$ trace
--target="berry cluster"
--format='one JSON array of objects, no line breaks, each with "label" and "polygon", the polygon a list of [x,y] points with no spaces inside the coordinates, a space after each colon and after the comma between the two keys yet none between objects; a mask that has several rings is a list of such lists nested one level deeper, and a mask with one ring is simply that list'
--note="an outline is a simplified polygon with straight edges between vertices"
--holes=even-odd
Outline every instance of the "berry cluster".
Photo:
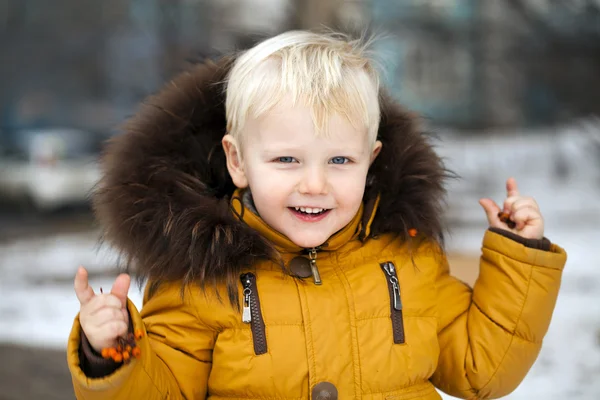
[{"label": "berry cluster", "polygon": [[510,229],[514,229],[516,227],[516,223],[510,219],[510,214],[502,211],[498,213],[498,217],[502,223],[503,222],[507,224],[507,225]]},{"label": "berry cluster", "polygon": [[144,336],[144,332],[140,329],[136,329],[134,333],[129,332],[126,337],[118,337],[116,347],[103,348],[101,354],[103,358],[108,359],[109,358],[118,363],[128,363],[132,358],[139,358],[141,351],[136,342]]}]

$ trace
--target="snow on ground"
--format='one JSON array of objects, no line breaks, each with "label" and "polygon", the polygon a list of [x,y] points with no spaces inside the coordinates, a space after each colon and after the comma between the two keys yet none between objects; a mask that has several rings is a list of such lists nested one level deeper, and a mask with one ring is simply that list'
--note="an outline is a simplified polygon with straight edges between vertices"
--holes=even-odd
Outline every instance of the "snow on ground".
[{"label": "snow on ground", "polygon": [[[478,197],[488,196],[500,201],[504,198],[504,180],[509,176],[516,176],[523,194],[532,195],[537,199],[546,218],[546,233],[551,240],[568,250],[568,260],[563,277],[563,283],[552,322],[539,358],[522,384],[508,399],[517,400],[537,397],[547,399],[600,399],[600,370],[600,167],[593,142],[579,131],[558,132],[551,142],[544,137],[496,136],[485,139],[463,139],[450,136],[446,138],[440,151],[453,169],[464,178],[451,184],[449,200],[449,218],[454,225],[448,241],[448,249],[472,254],[479,251],[482,235],[486,227],[484,214],[477,202]],[[0,244],[0,341],[15,342],[51,347],[64,348],[73,320],[79,306],[72,289],[72,280],[78,265],[84,265],[91,272],[91,287],[108,290],[115,276],[116,254],[108,249],[97,246],[98,231],[84,234],[62,235]],[[141,308],[141,291],[133,286],[129,294],[136,305]]]},{"label": "snow on ground", "polygon": [[[117,254],[109,249],[98,245],[99,232],[90,232],[85,234],[65,234],[51,237],[0,244],[0,290],[1,294],[0,311],[0,340],[4,341],[53,347],[65,347],[73,320],[79,309],[79,304],[73,292],[73,279],[79,265],[85,266],[90,274],[90,285],[98,292],[101,286],[105,290],[109,290],[117,274],[114,268],[118,260]],[[141,307],[142,292],[133,284],[129,294],[136,306]]]}]

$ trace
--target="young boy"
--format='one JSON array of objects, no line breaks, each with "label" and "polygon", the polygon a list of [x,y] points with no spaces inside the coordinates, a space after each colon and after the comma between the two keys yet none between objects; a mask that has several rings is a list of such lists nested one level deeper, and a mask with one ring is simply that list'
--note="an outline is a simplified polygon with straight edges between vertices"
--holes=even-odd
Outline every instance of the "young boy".
[{"label": "young boy", "polygon": [[[378,76],[360,45],[340,37],[304,32],[289,32],[263,42],[235,59],[201,65],[177,78],[138,112],[108,147],[104,160],[105,174],[93,203],[107,239],[128,257],[138,277],[148,280],[141,314],[127,298],[129,275],[119,275],[110,293],[97,294],[88,286],[87,272],[81,267],[75,278],[75,291],[82,305],[69,339],[68,359],[77,398],[144,399],[440,399],[436,388],[462,398],[488,398],[506,395],[520,383],[535,360],[552,316],[566,252],[543,237],[543,220],[535,200],[520,195],[514,180],[509,179],[502,211],[491,199],[481,200],[491,227],[484,235],[480,277],[473,289],[450,276],[443,250],[442,203],[446,171],[412,116],[379,92]],[[124,352],[106,351],[127,333],[136,332],[139,357],[123,361]]]}]

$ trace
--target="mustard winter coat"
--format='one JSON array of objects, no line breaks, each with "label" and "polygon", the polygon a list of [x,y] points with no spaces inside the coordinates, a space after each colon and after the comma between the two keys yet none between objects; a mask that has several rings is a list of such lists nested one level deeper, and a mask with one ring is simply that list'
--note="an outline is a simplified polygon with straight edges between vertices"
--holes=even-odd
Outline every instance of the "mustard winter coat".
[{"label": "mustard winter coat", "polygon": [[94,199],[98,217],[105,229],[106,238],[123,251],[140,277],[149,279],[141,312],[128,303],[133,326],[148,333],[140,342],[142,357],[101,378],[89,378],[82,369],[82,335],[77,317],[68,343],[68,361],[78,399],[440,399],[435,387],[455,396],[466,398],[502,397],[516,388],[536,359],[554,307],[567,254],[555,244],[548,251],[532,249],[496,231],[484,233],[480,276],[473,289],[450,276],[442,248],[440,210],[445,170],[412,118],[389,100],[382,101],[383,117],[379,134],[384,148],[371,169],[363,207],[351,223],[317,249],[301,249],[265,224],[255,212],[249,194],[236,191],[229,180],[219,144],[224,128],[221,82],[229,63],[201,65],[177,79],[141,110],[109,147],[104,159],[105,177]]}]

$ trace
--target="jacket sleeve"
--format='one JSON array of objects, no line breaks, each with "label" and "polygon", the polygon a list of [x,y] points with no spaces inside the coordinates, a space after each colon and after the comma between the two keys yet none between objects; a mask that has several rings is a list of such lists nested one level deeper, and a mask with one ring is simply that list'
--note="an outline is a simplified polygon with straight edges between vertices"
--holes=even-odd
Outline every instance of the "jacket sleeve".
[{"label": "jacket sleeve", "polygon": [[67,356],[75,393],[77,399],[146,399],[202,399],[206,397],[208,377],[212,366],[212,352],[217,334],[216,329],[204,323],[198,314],[196,302],[193,297],[202,296],[188,289],[183,297],[179,285],[165,284],[149,299],[145,299],[142,313],[138,312],[132,301],[127,302],[134,329],[142,329],[146,334],[138,342],[141,352],[141,357],[121,366],[109,376],[97,378],[87,377],[81,367],[81,329],[77,315],[68,342]]},{"label": "jacket sleeve", "polygon": [[552,243],[549,251],[530,248],[493,231],[487,231],[484,236],[479,277],[472,290],[465,284],[450,275],[445,256],[437,275],[436,282],[438,297],[438,336],[440,348],[440,355],[437,368],[432,378],[433,383],[441,390],[455,397],[480,399],[501,397],[510,393],[521,383],[536,359],[548,328],[557,298],[563,268],[566,261],[566,252]]}]

